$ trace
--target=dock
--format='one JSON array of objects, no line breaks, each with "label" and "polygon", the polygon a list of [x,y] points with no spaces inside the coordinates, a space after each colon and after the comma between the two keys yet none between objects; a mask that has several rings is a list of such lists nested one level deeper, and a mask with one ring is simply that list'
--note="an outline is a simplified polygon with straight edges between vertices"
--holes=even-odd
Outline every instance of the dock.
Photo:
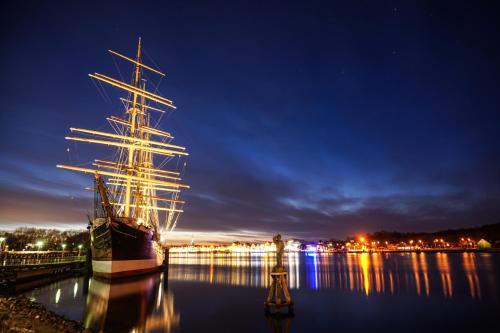
[{"label": "dock", "polygon": [[86,269],[86,256],[77,251],[73,252],[67,251],[10,251],[0,253],[0,286],[5,287],[25,283],[36,280],[66,276],[71,273],[82,272]]}]

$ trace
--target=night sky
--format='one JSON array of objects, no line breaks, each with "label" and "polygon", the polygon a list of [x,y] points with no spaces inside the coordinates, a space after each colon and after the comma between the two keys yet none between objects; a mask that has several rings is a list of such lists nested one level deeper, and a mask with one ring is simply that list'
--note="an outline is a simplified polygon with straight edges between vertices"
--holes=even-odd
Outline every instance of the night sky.
[{"label": "night sky", "polygon": [[175,143],[187,146],[190,153],[185,181],[193,187],[184,196],[188,202],[177,229],[176,238],[202,240],[262,239],[277,231],[288,237],[311,239],[339,238],[375,230],[430,231],[500,222],[500,85],[499,10],[491,2],[463,1],[393,1],[257,2],[153,2],[15,1],[2,7],[2,41],[0,193],[0,229],[22,226],[85,228],[87,212],[92,210],[92,193],[81,189],[92,184],[91,177],[54,168],[57,163],[80,164],[110,153],[109,149],[64,141],[70,126],[109,130],[105,117],[121,114],[118,91],[108,86],[103,97],[86,74],[96,72],[119,78],[120,73],[130,76],[132,68],[121,62],[117,68],[108,48],[133,56],[138,37],[142,36],[148,65],[158,64],[167,74],[159,90],[179,107],[163,124],[163,128],[174,133]]}]

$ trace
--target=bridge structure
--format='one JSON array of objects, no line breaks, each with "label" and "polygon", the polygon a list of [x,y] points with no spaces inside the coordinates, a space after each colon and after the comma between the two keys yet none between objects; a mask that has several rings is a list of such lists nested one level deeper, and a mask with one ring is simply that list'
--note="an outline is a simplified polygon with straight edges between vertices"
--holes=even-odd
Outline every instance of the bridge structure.
[{"label": "bridge structure", "polygon": [[80,251],[5,251],[0,253],[0,286],[14,285],[19,283],[23,283],[43,278],[48,278],[60,276],[75,272],[83,271],[86,266],[86,255],[82,255]]}]

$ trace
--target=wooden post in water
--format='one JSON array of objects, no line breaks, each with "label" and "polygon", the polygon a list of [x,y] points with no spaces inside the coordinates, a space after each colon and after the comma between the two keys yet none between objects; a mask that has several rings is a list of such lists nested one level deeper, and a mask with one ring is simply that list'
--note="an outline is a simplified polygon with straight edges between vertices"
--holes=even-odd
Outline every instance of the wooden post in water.
[{"label": "wooden post in water", "polygon": [[169,249],[167,246],[164,251],[164,259],[162,267],[163,273],[163,283],[165,295],[168,290],[168,286],[169,274],[168,270],[169,266]]},{"label": "wooden post in water", "polygon": [[166,247],[164,251],[164,256],[163,267],[163,271],[165,271],[167,276],[168,276],[169,257],[169,247]]},{"label": "wooden post in water", "polygon": [[92,253],[90,244],[90,240],[89,243],[87,247],[86,257],[85,266],[85,275],[89,275],[88,276],[92,275]]}]

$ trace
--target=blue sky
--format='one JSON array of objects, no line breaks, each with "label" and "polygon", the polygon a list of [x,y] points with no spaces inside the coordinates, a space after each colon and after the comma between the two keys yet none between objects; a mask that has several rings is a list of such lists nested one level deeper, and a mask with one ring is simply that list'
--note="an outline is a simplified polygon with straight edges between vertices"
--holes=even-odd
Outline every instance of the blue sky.
[{"label": "blue sky", "polygon": [[[495,22],[499,9],[486,2],[473,3],[405,1],[266,2],[145,2],[138,8],[131,2],[11,2],[3,13],[3,71],[1,109],[0,204],[0,226],[6,228],[28,225],[44,227],[83,228],[93,200],[81,188],[90,185],[91,179],[54,168],[56,163],[87,163],[96,153],[83,144],[69,144],[63,139],[71,126],[106,129],[105,116],[121,114],[116,90],[106,88],[107,97],[103,98],[86,74],[96,72],[118,77],[131,69],[120,64],[120,73],[106,50],[114,49],[132,56],[138,36],[142,36],[149,64],[158,64],[167,74],[161,85],[162,94],[174,100],[178,108],[164,123],[164,128],[175,133],[176,143],[188,146],[190,153],[186,181],[193,187],[186,193],[187,205],[178,226],[179,236],[196,235],[201,238],[262,238],[279,231],[289,237],[312,238],[341,238],[357,233],[379,230],[426,231],[495,223],[500,221],[499,68],[498,26]],[[104,157],[111,152],[104,149],[97,153]]]}]

